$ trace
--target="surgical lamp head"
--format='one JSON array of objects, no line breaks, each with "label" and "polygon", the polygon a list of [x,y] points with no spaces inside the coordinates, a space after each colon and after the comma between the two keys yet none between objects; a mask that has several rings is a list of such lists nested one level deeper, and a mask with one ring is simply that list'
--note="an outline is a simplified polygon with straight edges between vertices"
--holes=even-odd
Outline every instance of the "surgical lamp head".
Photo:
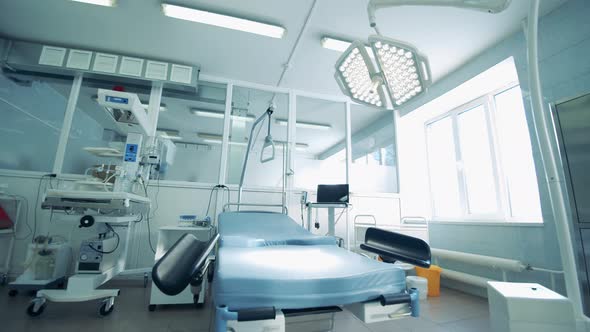
[{"label": "surgical lamp head", "polygon": [[381,36],[377,27],[375,16],[375,11],[381,8],[387,7],[413,5],[424,6],[441,6],[462,8],[483,11],[490,13],[498,13],[506,9],[510,5],[510,0],[371,0],[368,5],[368,14],[371,27],[375,29],[377,35],[369,36],[369,43],[373,54],[368,54],[363,41],[354,41],[337,61],[335,77],[343,93],[356,102],[379,108],[388,109],[397,108],[418,96],[426,92],[431,83],[431,75],[427,58],[411,45]]}]

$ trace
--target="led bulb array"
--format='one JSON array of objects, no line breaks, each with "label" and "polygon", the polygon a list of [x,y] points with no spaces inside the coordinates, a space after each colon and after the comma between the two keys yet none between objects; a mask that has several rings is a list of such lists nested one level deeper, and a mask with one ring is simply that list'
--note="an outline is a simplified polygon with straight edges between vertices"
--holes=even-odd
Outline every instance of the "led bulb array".
[{"label": "led bulb array", "polygon": [[394,106],[400,106],[425,90],[420,75],[420,70],[416,54],[411,50],[407,48],[380,40],[373,40],[372,45],[378,64],[382,71]]},{"label": "led bulb array", "polygon": [[350,94],[353,99],[379,107],[383,106],[383,101],[378,91],[381,84],[379,81],[374,82],[373,80],[365,59],[361,53],[362,52],[358,47],[354,47],[340,63],[338,69],[339,73],[338,73]]}]

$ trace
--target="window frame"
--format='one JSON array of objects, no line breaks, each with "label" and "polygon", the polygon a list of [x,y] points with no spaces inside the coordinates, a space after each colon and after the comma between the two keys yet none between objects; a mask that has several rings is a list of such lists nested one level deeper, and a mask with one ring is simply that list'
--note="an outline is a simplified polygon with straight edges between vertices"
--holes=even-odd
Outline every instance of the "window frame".
[{"label": "window frame", "polygon": [[[520,88],[519,82],[513,82],[459,106],[449,111],[434,117],[424,122],[424,130],[426,149],[426,156],[428,172],[429,194],[429,200],[433,222],[449,222],[508,223],[543,224],[542,218],[538,219],[531,216],[525,217],[513,216],[510,204],[510,194],[508,184],[508,179],[502,167],[503,163],[500,142],[498,135],[498,123],[496,117],[496,107],[495,96],[514,88]],[[496,193],[496,201],[497,209],[494,213],[484,214],[470,213],[469,206],[467,183],[460,146],[459,121],[459,115],[474,109],[482,105],[484,109],[490,154],[492,159],[492,168]],[[452,125],[452,135],[454,144],[459,196],[461,215],[453,217],[437,216],[433,199],[433,190],[431,174],[430,148],[428,142],[428,127],[434,123],[446,118],[450,118]]]}]

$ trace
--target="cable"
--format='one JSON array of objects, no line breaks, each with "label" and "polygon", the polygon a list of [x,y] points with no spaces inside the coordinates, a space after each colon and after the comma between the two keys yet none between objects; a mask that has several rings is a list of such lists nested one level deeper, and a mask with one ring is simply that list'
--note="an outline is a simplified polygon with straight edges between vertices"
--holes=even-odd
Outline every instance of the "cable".
[{"label": "cable", "polygon": [[119,234],[115,231],[111,225],[107,223],[104,224],[109,228],[109,230],[113,232],[117,239],[117,242],[115,248],[109,251],[104,251],[94,248],[89,242],[88,247],[91,249],[96,252],[103,254],[109,254],[113,253],[118,249],[120,242],[120,238]]},{"label": "cable", "polygon": [[[148,208],[147,216],[146,221],[147,221],[148,235],[148,242],[151,250],[155,255],[156,251],[152,243],[151,236],[150,216],[150,209]],[[143,189],[144,187],[145,196],[148,197],[147,186],[145,183],[144,184]],[[143,219],[143,214],[142,217]]]},{"label": "cable", "polygon": [[151,228],[150,223],[149,208],[148,210],[147,219],[148,235],[148,242],[151,250],[155,255],[156,251],[152,243],[151,236]]}]

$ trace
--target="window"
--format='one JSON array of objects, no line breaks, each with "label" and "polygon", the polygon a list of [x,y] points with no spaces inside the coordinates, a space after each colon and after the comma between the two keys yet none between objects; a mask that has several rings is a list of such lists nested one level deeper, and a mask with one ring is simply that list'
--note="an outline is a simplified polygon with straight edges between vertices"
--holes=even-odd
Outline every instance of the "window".
[{"label": "window", "polygon": [[296,96],[296,103],[297,112],[295,126],[296,138],[296,147],[294,155],[295,161],[295,171],[294,184],[295,188],[315,191],[318,184],[333,184],[346,183],[346,107],[344,103],[301,96]]},{"label": "window", "polygon": [[351,131],[352,163],[350,171],[350,184],[352,192],[377,193],[398,193],[395,141],[394,115],[392,111],[386,111],[362,105],[351,105]]},{"label": "window", "polygon": [[527,122],[519,85],[513,84],[497,92],[490,93],[452,111],[426,123],[426,131],[431,197],[434,218],[441,220],[472,220],[476,219],[517,221],[522,222],[541,222],[541,212],[539,195]]}]

